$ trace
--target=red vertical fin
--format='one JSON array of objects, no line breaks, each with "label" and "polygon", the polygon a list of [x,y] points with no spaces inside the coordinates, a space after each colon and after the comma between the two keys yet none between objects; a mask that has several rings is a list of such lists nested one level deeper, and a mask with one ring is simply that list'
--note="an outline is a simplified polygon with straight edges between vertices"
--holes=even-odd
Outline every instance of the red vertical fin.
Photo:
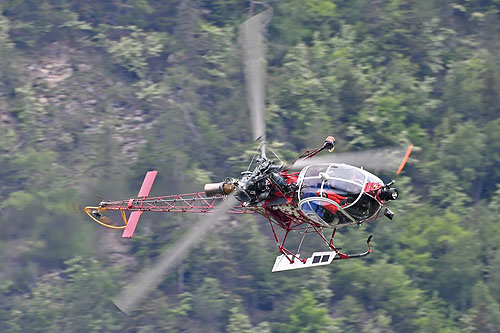
[{"label": "red vertical fin", "polygon": [[[149,171],[146,175],[139,192],[137,197],[144,199],[148,196],[152,187],[154,181],[158,172],[156,171]],[[122,235],[123,238],[131,238],[133,235],[137,225],[139,219],[143,211],[133,211],[130,215],[128,221],[127,226],[126,226]],[[130,203],[129,201],[129,207],[133,201],[132,198]]]}]

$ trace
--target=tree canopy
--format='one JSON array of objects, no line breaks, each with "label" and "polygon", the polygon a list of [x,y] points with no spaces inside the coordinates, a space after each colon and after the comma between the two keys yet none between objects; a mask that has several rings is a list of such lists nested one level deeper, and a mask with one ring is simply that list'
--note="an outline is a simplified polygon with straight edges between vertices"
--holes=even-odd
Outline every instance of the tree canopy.
[{"label": "tree canopy", "polygon": [[[274,12],[267,31],[266,135],[270,145],[283,160],[290,160],[304,149],[318,146],[327,135],[335,135],[339,152],[415,144],[415,151],[398,182],[401,197],[393,206],[395,218],[340,232],[338,238],[344,248],[357,248],[372,232],[374,253],[364,260],[340,261],[320,269],[270,274],[277,251],[265,221],[251,216],[231,220],[212,235],[165,280],[136,314],[125,318],[108,300],[138,271],[152,262],[162,249],[182,234],[196,217],[179,214],[143,216],[139,234],[132,240],[120,240],[120,235],[91,224],[79,213],[79,206],[95,202],[95,195],[118,200],[136,192],[146,170],[160,170],[154,191],[161,194],[199,192],[204,183],[237,175],[245,169],[255,148],[249,123],[238,34],[240,22],[266,8],[255,1],[153,0],[5,0],[0,3],[0,269],[0,330],[8,332],[80,331],[89,332],[190,331],[255,332],[500,332],[500,142],[500,1],[360,0],[268,1]],[[395,173],[383,172],[380,177],[390,181]]]}]

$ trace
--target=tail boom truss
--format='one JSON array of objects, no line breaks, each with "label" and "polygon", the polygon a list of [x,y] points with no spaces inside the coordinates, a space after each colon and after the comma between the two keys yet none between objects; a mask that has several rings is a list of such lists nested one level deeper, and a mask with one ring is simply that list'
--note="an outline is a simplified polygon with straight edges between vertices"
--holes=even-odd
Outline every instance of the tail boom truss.
[{"label": "tail boom truss", "polygon": [[[200,193],[181,194],[157,197],[139,198],[133,198],[129,200],[115,201],[104,201],[100,203],[100,207],[107,210],[143,211],[160,212],[178,212],[201,213],[210,213],[218,204],[224,200],[223,196],[206,197],[205,192],[198,192]],[[244,213],[248,211],[244,211],[242,206],[235,206],[228,212],[233,214]]]},{"label": "tail boom truss", "polygon": [[[101,201],[98,207],[89,206],[84,208],[85,213],[93,220],[98,223],[109,228],[116,229],[124,229],[122,236],[124,238],[131,238],[134,233],[140,217],[144,211],[157,212],[178,212],[201,213],[209,213],[217,208],[215,207],[226,198],[220,195],[212,197],[208,197],[202,192],[196,193],[172,195],[155,197],[149,197],[149,194],[157,175],[157,171],[149,171],[145,177],[137,197],[128,200],[112,201]],[[101,214],[105,211],[120,211],[125,225],[119,226],[109,223],[109,220]],[[241,205],[232,208],[227,212],[233,214],[250,213],[254,211],[245,211]],[[131,212],[128,220],[126,214],[127,210]]]}]

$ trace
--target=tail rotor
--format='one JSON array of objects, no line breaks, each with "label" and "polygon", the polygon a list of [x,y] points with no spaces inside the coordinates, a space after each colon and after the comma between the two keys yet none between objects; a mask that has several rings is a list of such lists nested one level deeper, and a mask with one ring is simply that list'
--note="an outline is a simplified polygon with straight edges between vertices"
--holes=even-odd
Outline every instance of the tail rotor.
[{"label": "tail rotor", "polygon": [[407,150],[403,159],[396,173],[396,175],[399,175],[404,168],[412,151],[413,147],[413,144],[411,144]]}]

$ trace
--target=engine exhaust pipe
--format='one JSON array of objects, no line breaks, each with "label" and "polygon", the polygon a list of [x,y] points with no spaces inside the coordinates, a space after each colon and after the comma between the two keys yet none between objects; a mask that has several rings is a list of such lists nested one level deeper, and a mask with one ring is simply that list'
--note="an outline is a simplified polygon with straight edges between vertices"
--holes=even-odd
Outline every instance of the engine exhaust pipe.
[{"label": "engine exhaust pipe", "polygon": [[234,191],[236,187],[231,183],[222,182],[218,183],[211,183],[205,184],[204,189],[205,193],[207,197],[212,197],[218,195],[228,195]]}]

